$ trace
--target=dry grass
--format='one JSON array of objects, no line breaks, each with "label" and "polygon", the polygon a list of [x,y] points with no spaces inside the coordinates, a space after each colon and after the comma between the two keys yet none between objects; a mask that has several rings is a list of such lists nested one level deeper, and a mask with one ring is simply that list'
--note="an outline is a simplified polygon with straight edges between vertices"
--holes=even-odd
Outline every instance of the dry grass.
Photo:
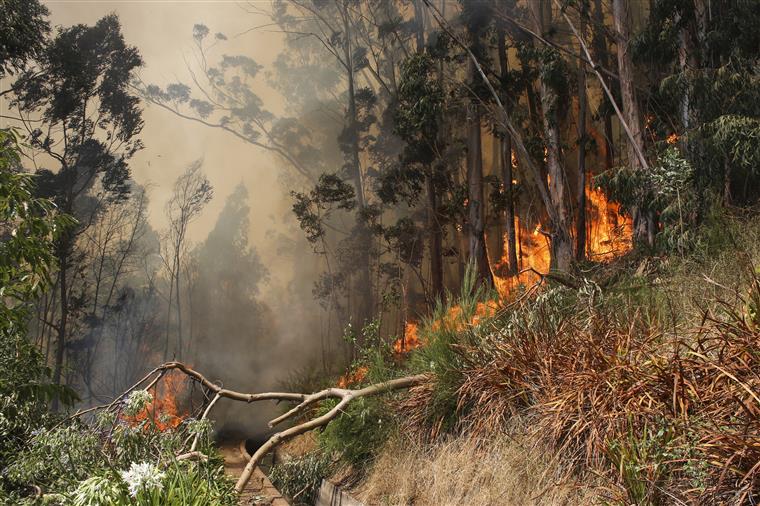
[{"label": "dry grass", "polygon": [[416,443],[407,438],[395,439],[384,449],[367,477],[353,494],[366,504],[379,505],[481,506],[582,505],[595,503],[596,493],[588,487],[577,486],[565,479],[559,479],[559,468],[551,463],[547,456],[502,435],[493,436],[485,444],[473,438],[457,438],[430,444]]},{"label": "dry grass", "polygon": [[[529,420],[529,430],[522,435],[547,447],[565,470],[586,473],[591,470],[608,478],[613,499],[630,504],[753,504],[760,495],[760,306],[760,282],[753,268],[749,270],[749,286],[728,301],[719,300],[692,328],[662,329],[638,312],[631,313],[616,305],[590,304],[584,310],[582,299],[573,312],[555,312],[556,302],[533,302],[507,319],[500,320],[476,340],[471,336],[457,345],[459,387],[455,390],[457,418],[456,432],[482,438],[504,429],[510,419]],[[439,436],[442,417],[430,416],[438,394],[435,374],[430,383],[416,387],[402,405],[409,432],[429,441]],[[446,392],[450,391],[451,376],[444,379]],[[434,462],[447,445],[428,458]],[[405,496],[416,494],[424,492],[413,488]],[[461,487],[453,485],[452,494]]]}]

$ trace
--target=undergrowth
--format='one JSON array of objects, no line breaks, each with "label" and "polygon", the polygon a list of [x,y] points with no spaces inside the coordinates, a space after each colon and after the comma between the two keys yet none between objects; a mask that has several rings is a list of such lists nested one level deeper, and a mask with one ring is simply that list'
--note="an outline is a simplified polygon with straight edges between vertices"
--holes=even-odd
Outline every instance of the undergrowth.
[{"label": "undergrowth", "polygon": [[[210,436],[211,426],[210,422],[188,419],[175,428],[160,430],[151,419],[131,424],[114,418],[111,412],[104,412],[90,423],[72,420],[64,425],[38,428],[11,461],[4,463],[1,477],[0,504],[55,504],[79,506],[118,505],[233,505],[238,502],[232,481],[224,474],[223,460],[214,447]],[[198,449],[203,458],[178,460],[177,455],[186,452],[187,442],[198,435]]]},{"label": "undergrowth", "polygon": [[291,504],[298,506],[309,506],[315,503],[322,479],[330,474],[333,466],[332,460],[327,452],[313,451],[305,455],[276,464],[271,470],[269,476],[272,482],[278,490],[290,499]]},{"label": "undergrowth", "polygon": [[319,437],[324,452],[338,457],[369,483],[377,479],[373,467],[399,437],[433,447],[453,437],[486,442],[496,434],[530,441],[534,452],[551,454],[563,479],[593,481],[598,503],[651,505],[670,504],[753,504],[760,495],[760,279],[755,263],[760,257],[760,227],[726,218],[719,233],[709,234],[686,255],[628,258],[596,270],[591,278],[578,277],[572,287],[559,284],[546,284],[534,293],[517,293],[515,302],[494,304],[492,296],[467,278],[459,297],[439,306],[418,330],[425,345],[401,360],[384,345],[365,350],[354,367],[367,367],[365,383],[413,373],[427,373],[429,380],[403,395],[397,394],[356,402]]}]

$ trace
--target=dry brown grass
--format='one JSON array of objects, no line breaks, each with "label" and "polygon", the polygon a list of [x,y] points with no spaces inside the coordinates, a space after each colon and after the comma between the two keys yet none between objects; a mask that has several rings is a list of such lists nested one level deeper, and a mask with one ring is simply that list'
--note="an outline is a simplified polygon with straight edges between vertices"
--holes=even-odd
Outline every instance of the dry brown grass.
[{"label": "dry brown grass", "polygon": [[[530,420],[525,438],[543,443],[565,469],[585,473],[591,470],[609,479],[611,496],[623,503],[652,504],[754,504],[760,493],[760,284],[752,269],[750,284],[731,301],[719,302],[703,314],[702,323],[676,332],[655,326],[638,312],[630,313],[602,305],[561,314],[548,314],[552,305],[535,304],[529,308],[531,324],[500,322],[510,332],[493,331],[455,346],[460,358],[459,385],[455,392],[457,417],[456,432],[482,438],[504,429],[510,419]],[[430,441],[440,435],[440,418],[430,417],[430,405],[437,394],[434,374],[430,383],[416,387],[402,405],[408,431]],[[413,480],[409,487],[431,485]]]},{"label": "dry brown grass", "polygon": [[353,494],[367,505],[472,506],[586,505],[594,503],[596,498],[594,490],[585,486],[578,486],[559,476],[559,467],[546,456],[502,435],[492,435],[491,439],[485,442],[463,437],[430,444],[421,444],[404,437],[393,440],[381,454],[367,477]]}]

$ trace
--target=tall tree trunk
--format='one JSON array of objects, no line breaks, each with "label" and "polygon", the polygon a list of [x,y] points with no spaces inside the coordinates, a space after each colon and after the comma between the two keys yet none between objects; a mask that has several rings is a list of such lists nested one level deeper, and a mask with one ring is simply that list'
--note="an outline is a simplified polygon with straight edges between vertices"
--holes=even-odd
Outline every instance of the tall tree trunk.
[{"label": "tall tree trunk", "polygon": [[[616,34],[618,70],[623,107],[625,118],[631,131],[632,137],[628,142],[628,158],[633,170],[642,170],[643,168],[637,152],[644,153],[644,147],[642,125],[634,84],[634,68],[629,50],[630,36],[630,24],[627,0],[613,0],[613,16]],[[640,243],[644,242],[650,247],[654,245],[655,227],[654,214],[650,211],[645,212],[640,209],[633,209],[633,215],[636,241]]]},{"label": "tall tree trunk", "polygon": [[[540,83],[540,91],[542,111],[542,122],[546,152],[546,163],[548,179],[549,196],[556,215],[551,233],[551,267],[558,270],[565,271],[571,267],[573,260],[573,246],[569,230],[569,217],[567,191],[567,183],[561,158],[559,124],[557,109],[558,96],[551,84],[541,78]],[[546,33],[546,28],[551,25],[551,4],[543,1],[530,2],[537,33]]]},{"label": "tall tree trunk", "polygon": [[[62,385],[62,373],[65,355],[69,309],[68,286],[68,264],[70,247],[69,244],[69,233],[65,233],[65,237],[61,239],[59,255],[59,274],[60,304],[61,314],[58,329],[55,356],[54,370],[52,380],[55,385]],[[59,407],[59,400],[57,396],[53,398],[51,407],[53,411],[57,411]]]},{"label": "tall tree trunk", "polygon": [[170,287],[167,309],[167,316],[165,332],[165,337],[163,359],[164,362],[168,361],[169,351],[170,331],[171,325],[172,303],[175,285],[174,280],[174,275],[175,269],[174,267],[176,260],[173,260],[169,283]]},{"label": "tall tree trunk", "polygon": [[[428,247],[430,258],[431,291],[434,299],[442,300],[444,295],[442,251],[442,230],[437,208],[438,197],[435,182],[434,165],[429,165],[425,171],[425,179],[427,203]],[[424,52],[425,41],[424,30],[424,19],[422,7],[422,0],[414,0],[416,31],[416,51],[419,55]]]},{"label": "tall tree trunk", "polygon": [[[517,249],[517,243],[515,225],[515,220],[512,165],[512,138],[508,132],[504,132],[503,136],[500,140],[500,163],[504,188],[505,208],[504,216],[507,241],[508,274],[513,275],[518,272]],[[506,81],[508,74],[508,58],[503,27],[499,26],[497,33],[498,56],[502,81]],[[505,96],[504,106],[509,114],[509,106]]]},{"label": "tall tree trunk", "polygon": [[[587,184],[586,177],[586,159],[585,155],[586,141],[586,116],[587,112],[586,79],[585,69],[581,59],[584,58],[582,48],[579,48],[578,73],[578,101],[579,105],[578,122],[578,213],[576,232],[576,260],[583,261],[586,257],[586,188]],[[582,38],[584,34],[585,22],[585,3],[581,2],[580,20],[579,27]]]},{"label": "tall tree trunk", "polygon": [[426,183],[427,187],[427,199],[429,231],[430,236],[429,240],[430,258],[431,284],[432,296],[441,301],[444,295],[443,276],[442,247],[443,237],[441,224],[437,212],[437,194],[432,173],[433,169],[431,166],[428,170],[428,175]]},{"label": "tall tree trunk", "polygon": [[[601,0],[594,0],[594,18],[595,28],[592,42],[596,59],[601,67],[607,69],[609,66],[609,60],[608,49],[604,32],[602,28],[605,24],[605,18]],[[604,135],[605,139],[604,152],[605,170],[610,170],[614,164],[614,151],[612,121],[612,111],[607,111],[602,117]]]},{"label": "tall tree trunk", "polygon": [[352,59],[353,49],[351,43],[351,30],[348,18],[349,14],[347,3],[343,0],[341,12],[343,19],[345,41],[344,48],[344,57],[347,68],[348,116],[351,144],[350,148],[351,166],[358,205],[359,215],[357,223],[359,240],[360,262],[359,272],[356,284],[359,300],[356,306],[357,323],[360,328],[372,318],[373,300],[370,253],[371,241],[371,235],[362,216],[366,206],[361,168],[358,123],[355,92],[355,73]]},{"label": "tall tree trunk", "polygon": [[483,169],[480,110],[478,102],[474,98],[468,106],[467,115],[468,134],[467,141],[467,175],[468,197],[468,241],[470,262],[473,263],[479,280],[489,286],[493,284],[485,241],[483,182]]},{"label": "tall tree trunk", "polygon": [[182,251],[178,250],[177,255],[177,266],[175,278],[175,293],[178,323],[177,332],[177,350],[176,352],[178,360],[182,360],[183,352],[182,320],[181,303],[180,281],[181,261],[180,255]]}]

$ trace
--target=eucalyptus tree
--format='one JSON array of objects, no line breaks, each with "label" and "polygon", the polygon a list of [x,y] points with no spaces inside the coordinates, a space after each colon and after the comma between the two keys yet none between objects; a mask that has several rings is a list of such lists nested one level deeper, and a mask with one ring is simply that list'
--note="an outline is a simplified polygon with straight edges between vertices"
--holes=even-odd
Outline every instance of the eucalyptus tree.
[{"label": "eucalyptus tree", "polygon": [[138,98],[132,94],[129,85],[142,61],[138,50],[125,42],[118,18],[110,14],[91,26],[82,24],[60,29],[41,51],[34,67],[23,72],[13,86],[14,94],[12,103],[26,132],[26,140],[32,149],[45,155],[51,168],[38,169],[39,193],[52,198],[61,211],[78,219],[80,224],[57,238],[59,320],[56,326],[57,340],[55,352],[53,380],[58,385],[61,381],[70,320],[70,274],[77,268],[75,251],[77,239],[92,222],[101,207],[91,196],[93,188],[100,187],[108,199],[123,199],[129,194],[129,159],[143,146],[138,137],[143,125]]},{"label": "eucalyptus tree", "polygon": [[[543,47],[538,51],[539,73],[539,94],[541,101],[541,112],[549,197],[547,205],[551,207],[556,218],[552,220],[551,241],[552,256],[551,263],[554,268],[564,271],[569,269],[574,258],[572,238],[570,232],[571,219],[569,189],[561,143],[561,104],[569,102],[567,71],[565,63],[557,49],[550,47]],[[545,37],[551,37],[552,27],[552,4],[549,0],[530,2],[532,19],[535,31]]]},{"label": "eucalyptus tree", "polygon": [[163,354],[164,360],[169,360],[170,342],[170,331],[172,323],[172,307],[176,308],[176,319],[177,323],[176,344],[173,355],[181,359],[184,349],[182,325],[182,294],[180,281],[187,247],[187,233],[189,225],[196,219],[213,197],[213,188],[202,170],[203,163],[200,159],[189,165],[187,169],[175,180],[171,196],[165,206],[165,213],[169,221],[169,227],[165,237],[165,245],[162,249],[162,260],[169,276],[169,284],[166,329]]},{"label": "eucalyptus tree", "polygon": [[433,297],[440,299],[444,296],[443,251],[443,215],[440,211],[439,201],[447,185],[446,164],[440,159],[443,148],[440,132],[444,93],[441,83],[436,77],[435,62],[428,53],[419,52],[404,62],[399,81],[399,92],[394,114],[395,131],[406,143],[400,162],[404,165],[403,170],[386,173],[381,176],[385,183],[380,194],[383,201],[391,203],[405,197],[410,205],[415,205],[423,188],[426,195],[427,226],[431,289]]},{"label": "eucalyptus tree", "polygon": [[[628,161],[632,171],[641,171],[647,168],[644,158],[644,146],[643,123],[635,83],[635,71],[630,46],[631,42],[630,15],[628,3],[620,0],[613,0],[613,16],[617,47],[617,58],[620,87],[624,118],[631,132],[631,137],[628,141]],[[633,210],[637,237],[640,241],[645,241],[649,246],[653,246],[656,227],[654,211],[643,206],[639,206]]]},{"label": "eucalyptus tree", "polygon": [[262,98],[253,90],[260,79],[262,66],[249,56],[223,54],[217,59],[213,54],[218,45],[223,48],[228,36],[218,32],[212,36],[209,28],[201,23],[193,26],[192,38],[194,43],[197,65],[188,64],[189,81],[172,83],[162,86],[135,81],[134,86],[147,101],[172,113],[181,118],[224,131],[253,146],[269,151],[284,161],[287,167],[304,180],[315,181],[314,173],[309,166],[314,153],[305,142],[305,134],[291,118],[279,118],[265,107]]},{"label": "eucalyptus tree", "polygon": [[[40,54],[44,47],[50,30],[50,25],[47,19],[50,10],[38,0],[4,0],[0,5],[0,78],[24,70],[29,60]],[[13,88],[9,87],[8,89],[0,91],[0,96],[12,92]]]}]

